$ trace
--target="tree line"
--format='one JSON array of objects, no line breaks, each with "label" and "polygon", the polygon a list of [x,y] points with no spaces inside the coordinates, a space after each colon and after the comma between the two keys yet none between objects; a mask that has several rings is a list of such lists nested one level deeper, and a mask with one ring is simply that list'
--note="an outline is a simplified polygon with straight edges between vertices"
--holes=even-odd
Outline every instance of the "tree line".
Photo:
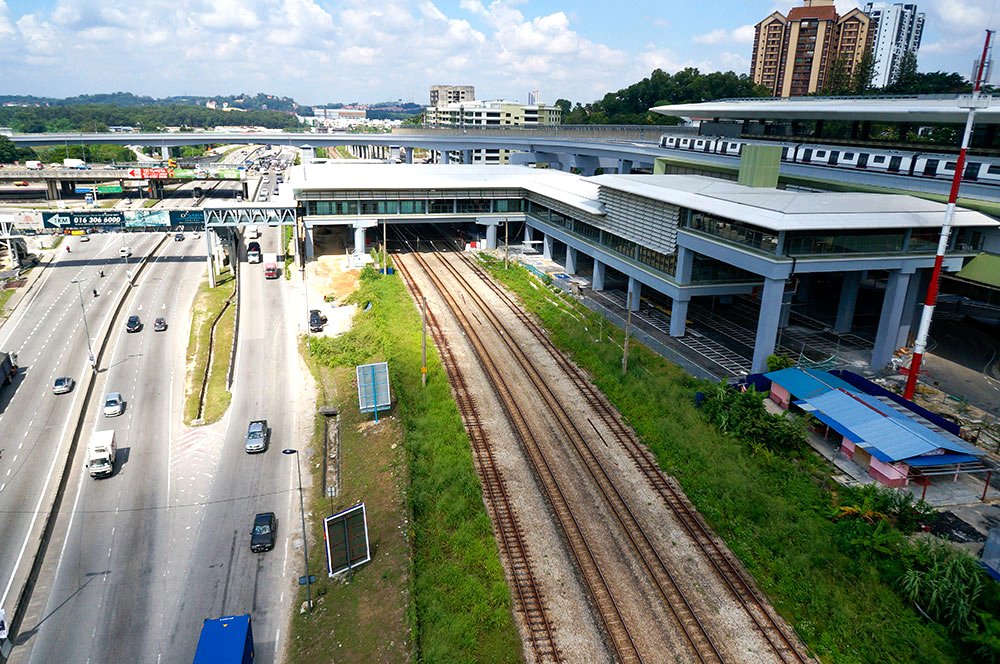
[{"label": "tree line", "polygon": [[166,127],[199,128],[236,125],[261,126],[274,129],[296,129],[302,127],[294,114],[270,110],[236,111],[221,111],[193,105],[179,105],[124,107],[108,104],[90,104],[66,106],[0,106],[0,126],[9,127],[19,133],[78,132],[106,132],[110,126],[130,126],[142,131],[159,131]]}]

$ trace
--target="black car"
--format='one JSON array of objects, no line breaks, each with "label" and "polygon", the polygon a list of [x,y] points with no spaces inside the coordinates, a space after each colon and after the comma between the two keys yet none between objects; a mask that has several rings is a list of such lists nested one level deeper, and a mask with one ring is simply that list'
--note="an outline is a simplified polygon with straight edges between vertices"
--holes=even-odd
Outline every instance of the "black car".
[{"label": "black car", "polygon": [[183,241],[185,236],[181,233],[176,233],[174,236],[174,240],[177,241]]},{"label": "black car", "polygon": [[127,320],[126,326],[126,330],[128,333],[139,332],[142,328],[142,324],[139,316],[135,315],[131,315]]},{"label": "black car", "polygon": [[270,550],[274,548],[276,535],[276,518],[273,512],[260,513],[255,516],[251,533],[251,543],[250,547],[252,552],[261,552]]},{"label": "black car", "polygon": [[159,332],[167,330],[167,324],[164,318],[160,317],[155,319],[154,324],[154,331]]},{"label": "black car", "polygon": [[327,317],[318,310],[310,310],[309,321],[309,327],[311,332],[317,332],[322,331],[323,327],[327,321]]}]

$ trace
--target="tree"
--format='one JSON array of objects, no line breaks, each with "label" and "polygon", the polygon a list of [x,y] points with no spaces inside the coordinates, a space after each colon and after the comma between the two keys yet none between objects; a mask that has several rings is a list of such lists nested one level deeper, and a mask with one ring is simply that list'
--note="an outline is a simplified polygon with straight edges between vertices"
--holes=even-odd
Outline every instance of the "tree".
[{"label": "tree", "polygon": [[561,109],[563,117],[569,114],[571,110],[572,106],[572,102],[568,100],[564,99],[557,99],[554,104],[557,107]]},{"label": "tree", "polygon": [[0,163],[12,163],[17,160],[17,148],[11,140],[5,136],[0,136]]},{"label": "tree", "polygon": [[900,60],[898,71],[893,82],[885,90],[902,94],[908,93],[917,87],[918,80],[917,59],[915,51],[909,50],[903,54]]},{"label": "tree", "polygon": [[822,87],[817,91],[822,95],[841,95],[849,93],[852,87],[852,83],[845,59],[841,56],[837,54],[829,63]]},{"label": "tree", "polygon": [[875,60],[871,45],[865,48],[860,60],[856,63],[850,86],[852,94],[862,95],[868,93],[872,88],[872,81],[874,76]]}]

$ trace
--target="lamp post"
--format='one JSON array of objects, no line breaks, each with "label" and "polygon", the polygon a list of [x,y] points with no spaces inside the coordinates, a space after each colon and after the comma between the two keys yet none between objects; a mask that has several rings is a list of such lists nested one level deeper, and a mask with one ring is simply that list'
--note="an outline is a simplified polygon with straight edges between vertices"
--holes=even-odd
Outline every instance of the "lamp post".
[{"label": "lamp post", "polygon": [[301,478],[301,467],[298,455],[298,450],[290,448],[282,449],[282,454],[289,455],[296,455],[296,462],[298,477],[298,488],[300,499],[300,508],[302,525],[303,541],[303,550],[305,569],[305,584],[307,588],[307,610],[311,612],[312,605],[311,600],[311,580],[309,571],[308,556],[308,537],[305,523],[304,508],[304,501]]},{"label": "lamp post", "polygon": [[81,283],[80,280],[75,279],[71,282],[77,284],[81,308],[81,313],[85,329],[88,351],[88,357],[93,370],[96,372],[96,359],[93,352],[91,342],[88,323],[87,322]]}]

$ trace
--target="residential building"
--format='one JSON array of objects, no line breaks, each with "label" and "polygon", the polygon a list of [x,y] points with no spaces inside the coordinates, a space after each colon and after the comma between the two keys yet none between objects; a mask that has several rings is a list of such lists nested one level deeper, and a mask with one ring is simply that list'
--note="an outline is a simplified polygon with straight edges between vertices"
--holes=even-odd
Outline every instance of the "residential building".
[{"label": "residential building", "polygon": [[912,4],[877,2],[868,2],[864,8],[864,13],[868,15],[872,21],[874,34],[873,43],[874,71],[872,81],[873,87],[881,88],[892,84],[897,80],[903,56],[908,52],[916,54],[920,46],[925,15],[917,12],[917,5]]},{"label": "residential building", "polygon": [[[424,123],[429,126],[456,126],[466,129],[472,127],[529,127],[545,125],[558,125],[561,121],[561,108],[544,104],[524,105],[517,102],[495,100],[489,101],[455,102],[442,106],[430,106],[425,109]],[[471,150],[472,163],[503,164],[507,163],[511,151],[497,149]]]},{"label": "residential building", "polygon": [[835,62],[842,63],[847,77],[852,76],[872,38],[871,19],[862,11],[854,8],[842,16],[838,14],[833,0],[804,0],[804,6],[793,8],[786,16],[780,12],[775,12],[757,24],[751,66],[751,74],[754,81],[767,87],[774,96],[786,97],[807,95],[822,90]]},{"label": "residential building", "polygon": [[445,106],[451,103],[474,101],[475,97],[474,86],[434,85],[430,89],[430,106],[434,107]]},{"label": "residential building", "polygon": [[533,106],[537,104],[540,96],[539,90],[531,90],[528,94],[527,102],[528,106]]}]

